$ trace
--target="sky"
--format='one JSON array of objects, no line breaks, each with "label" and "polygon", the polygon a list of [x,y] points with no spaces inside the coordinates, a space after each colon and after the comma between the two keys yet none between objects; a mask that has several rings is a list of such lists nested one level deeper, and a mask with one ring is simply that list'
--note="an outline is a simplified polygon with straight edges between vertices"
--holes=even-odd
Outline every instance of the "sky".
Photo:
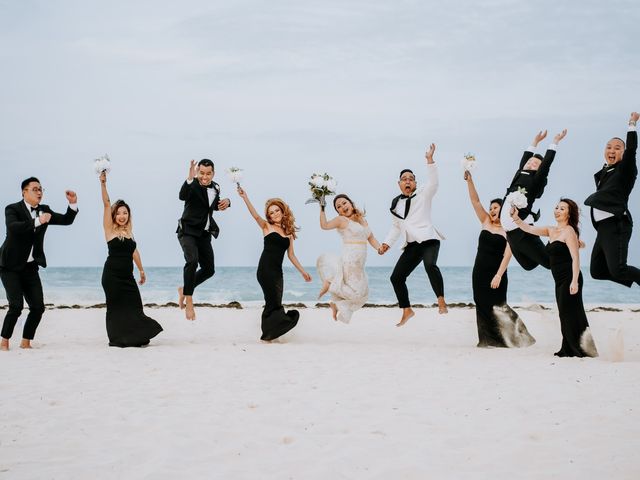
[{"label": "sky", "polygon": [[[595,189],[592,176],[602,165],[604,144],[613,136],[624,136],[630,112],[640,110],[640,57],[636,38],[640,12],[637,1],[529,1],[483,0],[448,2],[417,1],[181,1],[0,1],[0,204],[5,205],[21,199],[20,182],[30,175],[38,176],[46,190],[44,203],[61,212],[66,208],[65,188],[78,192],[80,213],[72,227],[50,227],[45,243],[51,266],[101,266],[106,256],[99,185],[92,160],[107,153],[114,165],[108,183],[111,199],[124,198],[132,207],[135,234],[145,266],[179,266],[184,260],[174,232],[183,207],[177,196],[191,159],[212,158],[216,165],[216,178],[233,207],[217,215],[222,234],[214,243],[217,266],[256,265],[262,249],[261,233],[223,172],[232,165],[244,169],[243,186],[260,212],[267,198],[279,196],[289,203],[301,228],[294,250],[303,264],[311,266],[322,252],[340,250],[339,234],[319,229],[317,205],[305,205],[310,174],[327,171],[366,213],[374,234],[382,241],[391,226],[390,200],[399,193],[396,179],[401,168],[413,168],[419,183],[425,183],[424,150],[434,141],[441,185],[434,201],[434,224],[447,237],[440,247],[440,266],[472,265],[480,226],[470,205],[460,164],[466,152],[474,153],[479,165],[473,176],[482,200],[503,196],[524,150],[539,129],[550,130],[541,151],[563,127],[570,131],[559,147],[544,197],[535,204],[544,212],[539,224],[553,224],[553,206],[564,195],[581,203]],[[393,266],[399,254],[398,245],[381,258],[370,249],[369,266]],[[594,234],[586,208],[583,213],[584,263],[588,261]],[[630,263],[640,264],[640,234],[635,233],[630,245]],[[638,187],[631,197],[630,209],[640,219]]]}]

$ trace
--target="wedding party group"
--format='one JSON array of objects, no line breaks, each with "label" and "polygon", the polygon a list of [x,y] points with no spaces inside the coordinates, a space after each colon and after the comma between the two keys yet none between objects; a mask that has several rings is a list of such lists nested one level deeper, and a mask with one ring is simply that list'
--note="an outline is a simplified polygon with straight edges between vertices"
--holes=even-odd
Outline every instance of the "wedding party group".
[{"label": "wedding party group", "polygon": [[[559,143],[567,136],[567,129],[555,136],[543,156],[535,151],[548,134],[545,130],[536,134],[530,147],[525,150],[505,194],[483,206],[473,181],[471,156],[463,177],[467,185],[470,202],[481,226],[471,280],[477,320],[478,347],[525,347],[536,343],[520,317],[507,303],[508,267],[512,256],[526,272],[540,266],[550,270],[554,281],[562,341],[557,357],[594,357],[598,355],[583,304],[579,249],[586,247],[580,239],[578,202],[563,197],[554,208],[554,225],[536,225],[540,215],[533,203],[543,195]],[[368,300],[368,283],[365,267],[369,244],[381,256],[399,241],[402,251],[389,278],[402,313],[396,326],[404,326],[414,315],[406,280],[421,262],[435,296],[439,314],[447,314],[444,280],[437,262],[443,236],[432,223],[432,201],[439,188],[438,169],[434,157],[436,145],[432,143],[426,151],[424,171],[400,170],[397,182],[400,193],[390,203],[391,228],[382,243],[375,237],[363,213],[346,193],[336,194],[323,182],[310,182],[312,194],[319,207],[319,225],[324,230],[336,230],[342,239],[341,255],[326,253],[318,257],[316,267],[322,283],[318,298],[329,295],[332,319],[346,323]],[[21,183],[22,199],[5,208],[6,238],[0,249],[0,275],[9,306],[2,326],[0,350],[9,350],[9,341],[26,302],[28,306],[20,347],[29,349],[45,309],[39,269],[47,266],[43,243],[49,225],[72,225],[78,213],[77,193],[67,190],[68,209],[60,214],[41,202],[45,193],[38,178],[30,176]],[[640,269],[626,264],[633,224],[628,202],[637,176],[636,149],[638,112],[631,113],[625,140],[614,136],[604,147],[604,166],[594,174],[595,191],[584,200],[597,235],[591,252],[590,273],[594,279],[607,280],[629,287],[640,282]],[[108,160],[99,171],[103,208],[103,226],[108,252],[101,279],[106,299],[106,329],[110,347],[142,347],[163,330],[160,324],[145,314],[133,267],[139,271],[139,285],[147,280],[133,233],[131,208],[124,200],[111,201],[107,188]],[[178,302],[187,320],[195,321],[194,294],[198,286],[215,275],[213,240],[221,233],[214,216],[232,207],[230,198],[221,198],[221,188],[213,179],[216,172],[213,160],[203,159],[197,162],[192,160],[178,196],[185,205],[175,233],[184,255],[183,283],[178,288]],[[263,214],[257,210],[238,180],[237,193],[263,234],[263,249],[257,268],[257,279],[265,298],[261,319],[261,341],[272,342],[297,326],[301,314],[296,310],[286,310],[282,304],[284,253],[306,282],[313,280],[295,256],[294,245],[299,230],[291,207],[279,197],[266,200]],[[332,195],[335,218],[327,218],[326,201]],[[425,175],[426,181],[418,186],[416,173]]]}]

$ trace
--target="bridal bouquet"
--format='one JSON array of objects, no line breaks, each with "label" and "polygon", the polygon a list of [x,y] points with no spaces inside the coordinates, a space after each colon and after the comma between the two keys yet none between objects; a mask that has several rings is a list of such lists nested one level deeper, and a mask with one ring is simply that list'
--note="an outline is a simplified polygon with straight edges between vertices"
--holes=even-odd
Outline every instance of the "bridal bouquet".
[{"label": "bridal bouquet", "polygon": [[237,186],[240,187],[240,182],[242,179],[243,173],[243,169],[241,169],[237,167],[231,167],[226,170],[226,172],[228,177],[231,182],[236,183]]},{"label": "bridal bouquet", "polygon": [[474,155],[470,153],[467,153],[462,161],[462,166],[464,171],[466,172],[470,172],[475,169],[476,165],[476,159]]},{"label": "bridal bouquet", "polygon": [[319,203],[324,206],[326,196],[335,195],[335,190],[337,186],[337,182],[330,176],[326,173],[322,174],[318,174],[314,173],[311,177],[308,183],[309,184],[312,197],[304,203],[306,204],[313,203]]},{"label": "bridal bouquet", "polygon": [[524,208],[528,205],[528,201],[526,195],[527,192],[525,188],[519,187],[518,186],[518,190],[513,192],[509,193],[506,198],[506,202],[512,207],[519,209]]},{"label": "bridal bouquet", "polygon": [[109,173],[111,169],[111,165],[109,157],[106,153],[105,155],[94,160],[94,168],[97,175],[100,176],[104,172]]}]

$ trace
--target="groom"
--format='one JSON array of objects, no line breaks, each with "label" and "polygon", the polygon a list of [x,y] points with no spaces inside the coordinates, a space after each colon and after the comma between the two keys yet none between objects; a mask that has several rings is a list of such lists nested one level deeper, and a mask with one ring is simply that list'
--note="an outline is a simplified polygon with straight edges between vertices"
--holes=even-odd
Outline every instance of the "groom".
[{"label": "groom", "polygon": [[53,212],[48,205],[41,204],[44,191],[38,179],[33,176],[23,181],[21,185],[23,200],[5,207],[6,231],[6,238],[0,249],[0,277],[4,286],[9,307],[3,323],[0,344],[0,350],[9,350],[9,340],[26,301],[29,307],[29,313],[24,324],[21,348],[29,350],[37,328],[45,310],[42,286],[38,271],[40,267],[46,268],[46,259],[43,248],[44,236],[49,225],[71,225],[77,214],[77,194],[72,191],[65,191],[69,205],[65,214]]},{"label": "groom", "polygon": [[436,146],[432,143],[425,156],[427,165],[428,179],[425,187],[418,189],[414,173],[408,169],[401,170],[398,183],[401,194],[393,199],[390,210],[394,217],[392,228],[377,252],[382,255],[387,252],[400,236],[404,242],[401,255],[390,278],[400,306],[403,310],[402,318],[396,326],[403,326],[414,314],[410,304],[406,280],[421,261],[423,263],[433,290],[438,300],[439,314],[447,313],[447,307],[444,296],[444,287],[442,275],[436,263],[440,246],[440,240],[445,238],[434,228],[431,218],[431,202],[438,188],[438,172],[433,157]]},{"label": "groom", "polygon": [[178,238],[184,254],[185,262],[183,273],[183,286],[178,288],[180,308],[185,310],[187,320],[195,320],[196,316],[193,303],[193,292],[196,287],[214,275],[214,254],[210,237],[217,238],[219,234],[219,228],[213,217],[213,212],[226,210],[231,204],[228,198],[220,200],[220,186],[212,180],[215,174],[213,161],[206,159],[202,159],[196,164],[195,160],[191,160],[187,179],[183,184],[179,193],[179,199],[185,202],[182,216],[179,221],[177,232]]}]

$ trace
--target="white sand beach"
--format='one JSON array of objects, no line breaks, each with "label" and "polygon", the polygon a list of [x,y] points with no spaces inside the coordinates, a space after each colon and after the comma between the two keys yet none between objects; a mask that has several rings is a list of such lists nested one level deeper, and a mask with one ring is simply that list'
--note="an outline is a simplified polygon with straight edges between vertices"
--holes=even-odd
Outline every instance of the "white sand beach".
[{"label": "white sand beach", "polygon": [[[275,345],[259,343],[260,309],[199,309],[196,322],[187,322],[177,308],[146,309],[166,329],[145,349],[108,348],[102,309],[47,310],[32,351],[19,350],[19,328],[9,352],[0,352],[4,380],[0,418],[0,479],[164,479],[187,478],[244,479],[547,479],[640,479],[640,314],[625,306],[623,311],[588,314],[600,357],[596,359],[557,358],[552,355],[561,345],[557,311],[523,310],[518,311],[538,343],[527,349],[476,349],[475,311],[456,308],[443,317],[433,309],[421,309],[403,328],[395,328],[398,309],[371,308],[358,311],[349,325],[332,322],[328,309],[304,308],[299,326]],[[610,342],[620,327],[624,333],[624,361],[613,362]]]}]

